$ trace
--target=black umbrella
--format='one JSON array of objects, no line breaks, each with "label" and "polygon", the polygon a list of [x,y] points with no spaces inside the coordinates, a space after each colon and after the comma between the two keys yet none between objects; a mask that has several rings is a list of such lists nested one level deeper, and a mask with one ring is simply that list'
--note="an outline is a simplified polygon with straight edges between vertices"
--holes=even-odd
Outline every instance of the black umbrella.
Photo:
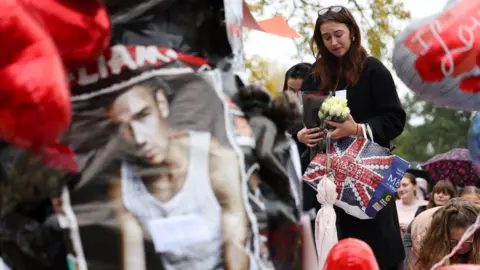
[{"label": "black umbrella", "polygon": [[430,181],[430,177],[429,173],[425,171],[422,167],[422,163],[418,162],[410,162],[409,168],[406,171],[412,174],[416,177],[419,177],[424,179],[428,181]]}]

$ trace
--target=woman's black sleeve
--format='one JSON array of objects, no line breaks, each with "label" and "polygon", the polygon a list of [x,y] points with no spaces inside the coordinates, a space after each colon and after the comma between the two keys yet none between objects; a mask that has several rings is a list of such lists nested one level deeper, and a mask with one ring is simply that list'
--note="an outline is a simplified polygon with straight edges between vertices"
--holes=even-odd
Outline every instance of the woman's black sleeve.
[{"label": "woman's black sleeve", "polygon": [[389,70],[378,60],[373,58],[373,62],[370,68],[370,78],[371,95],[373,109],[376,116],[368,120],[368,122],[374,134],[374,140],[389,142],[398,136],[402,133],[406,122],[406,115],[405,111],[402,107],[393,78]]}]

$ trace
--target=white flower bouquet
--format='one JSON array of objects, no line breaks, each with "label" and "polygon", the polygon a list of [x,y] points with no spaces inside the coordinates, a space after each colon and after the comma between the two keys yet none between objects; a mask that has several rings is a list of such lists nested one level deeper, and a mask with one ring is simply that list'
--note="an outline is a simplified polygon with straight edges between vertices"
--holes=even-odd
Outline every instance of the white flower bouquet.
[{"label": "white flower bouquet", "polygon": [[333,127],[326,124],[324,120],[328,120],[333,122],[342,123],[347,120],[350,113],[350,108],[349,110],[347,99],[339,97],[329,97],[323,102],[321,107],[318,113],[318,116],[321,122],[320,128],[323,129],[327,128],[328,129],[334,129]]}]

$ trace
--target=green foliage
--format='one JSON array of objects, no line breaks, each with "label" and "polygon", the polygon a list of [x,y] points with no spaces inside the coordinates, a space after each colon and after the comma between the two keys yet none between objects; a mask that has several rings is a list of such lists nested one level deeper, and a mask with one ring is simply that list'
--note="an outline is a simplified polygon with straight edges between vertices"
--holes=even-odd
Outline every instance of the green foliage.
[{"label": "green foliage", "polygon": [[252,58],[245,62],[245,67],[249,74],[251,81],[255,83],[260,84],[267,88],[268,92],[273,96],[275,96],[281,93],[283,85],[285,71],[277,64],[273,62],[270,62],[262,58],[255,54]]},{"label": "green foliage", "polygon": [[[366,39],[370,53],[380,59],[385,58],[387,47],[387,43],[391,42],[397,33],[397,29],[393,28],[391,22],[408,19],[410,16],[409,12],[405,11],[402,3],[398,0],[371,0],[367,7],[362,6],[355,0],[349,0],[349,9],[360,15],[361,21],[358,22],[361,26],[363,33],[365,33]],[[322,1],[316,0],[247,0],[248,4],[252,12],[256,18],[269,17],[280,15],[287,19],[290,25],[301,34],[304,38],[292,40],[297,45],[299,59],[301,55],[312,54],[309,45],[310,39],[313,34],[315,23],[316,13],[319,9],[323,8]],[[274,95],[281,91],[283,73],[278,70],[273,71],[268,70],[275,66],[255,54],[251,59],[245,59],[246,70],[249,72],[251,81],[257,83],[263,84]],[[244,38],[248,39],[248,31]]]},{"label": "green foliage", "polygon": [[[382,58],[386,53],[386,48],[387,42],[389,42],[397,36],[399,30],[392,27],[392,22],[396,20],[406,20],[410,18],[410,13],[404,10],[403,3],[399,2],[398,3],[393,0],[370,0],[371,21],[374,22],[368,26],[367,33],[367,40],[369,45],[370,53],[378,58]],[[358,10],[363,14],[365,13],[364,9],[356,5]],[[362,16],[364,22],[366,21],[365,16]],[[349,2],[355,2],[354,0]]]},{"label": "green foliage", "polygon": [[[367,6],[363,6],[356,0],[349,0],[348,8],[354,13],[360,16],[361,20],[358,22],[367,39],[368,47],[371,54],[381,59],[386,55],[387,44],[391,42],[399,31],[393,27],[393,23],[409,19],[411,14],[404,9],[403,1],[395,0],[369,0]],[[299,56],[312,53],[309,47],[309,42],[313,33],[316,17],[316,11],[324,7],[322,1],[316,0],[247,0],[248,4],[255,17],[275,16],[280,15],[286,18],[290,25],[302,35],[304,39],[298,39],[294,40],[297,46]]]},{"label": "green foliage", "polygon": [[419,99],[411,95],[407,95],[404,105],[409,120],[423,118],[425,123],[415,126],[408,123],[403,134],[392,143],[397,147],[395,153],[407,160],[423,162],[428,160],[434,155],[446,152],[454,148],[467,148],[467,135],[471,122],[472,113],[468,112],[457,111],[441,107]]}]

